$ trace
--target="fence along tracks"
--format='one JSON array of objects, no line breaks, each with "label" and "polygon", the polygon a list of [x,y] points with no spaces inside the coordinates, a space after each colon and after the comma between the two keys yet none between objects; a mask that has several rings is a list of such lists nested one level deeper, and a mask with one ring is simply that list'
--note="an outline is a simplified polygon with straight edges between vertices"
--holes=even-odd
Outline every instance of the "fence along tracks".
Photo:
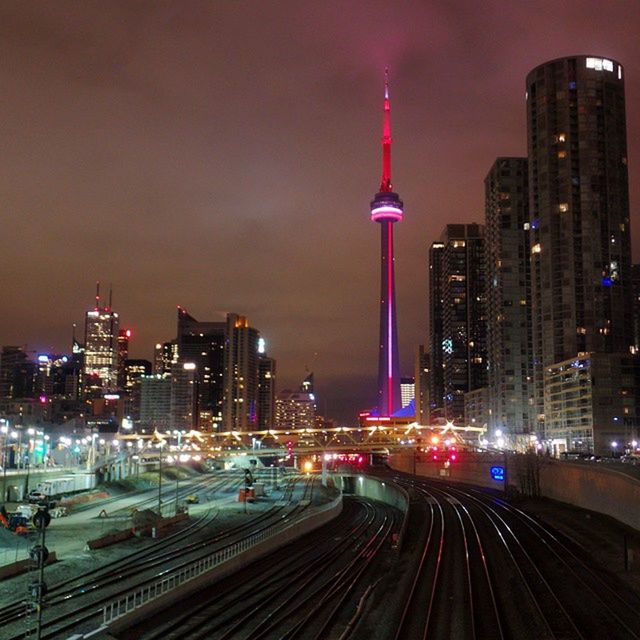
[{"label": "fence along tracks", "polygon": [[[102,620],[104,606],[135,588],[151,583],[193,561],[197,554],[211,554],[213,548],[232,544],[240,539],[280,521],[299,507],[287,508],[286,504],[280,503],[239,525],[231,527],[194,542],[183,543],[187,537],[211,524],[217,514],[211,511],[188,528],[162,540],[148,548],[103,566],[80,577],[66,580],[51,587],[47,599],[42,638],[65,638],[67,634],[80,628],[87,630],[99,626]],[[11,625],[25,615],[25,602],[19,601],[0,610],[0,620],[4,633],[13,635],[1,636],[15,640],[32,637],[33,629],[20,629]],[[300,478],[292,478],[288,483],[284,493],[292,497],[294,486]]]},{"label": "fence along tracks", "polygon": [[313,533],[262,559],[207,591],[203,591],[166,614],[126,630],[120,637],[136,637],[142,640],[253,639],[280,638],[284,640],[326,638],[335,635],[337,629],[347,628],[360,598],[379,579],[375,568],[388,544],[390,532],[399,527],[399,512],[379,503],[347,499],[341,516]]}]

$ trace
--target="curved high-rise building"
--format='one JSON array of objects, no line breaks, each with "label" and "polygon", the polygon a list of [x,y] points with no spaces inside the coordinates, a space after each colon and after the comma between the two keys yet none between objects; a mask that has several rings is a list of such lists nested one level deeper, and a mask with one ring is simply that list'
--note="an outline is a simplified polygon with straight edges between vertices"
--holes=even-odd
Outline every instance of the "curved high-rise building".
[{"label": "curved high-rise building", "polygon": [[[577,55],[549,61],[533,69],[526,78],[527,100],[529,191],[529,211],[535,399],[539,420],[550,438],[568,433],[569,446],[577,446],[590,436],[591,422],[578,420],[574,427],[552,427],[557,421],[550,407],[554,406],[553,387],[544,380],[552,373],[552,365],[580,360],[586,354],[628,354],[633,341],[632,292],[624,76],[623,67],[616,60],[590,55]],[[614,423],[606,429],[616,430]],[[600,422],[597,429],[606,430]]]},{"label": "curved high-rise building", "polygon": [[403,219],[403,203],[398,194],[393,191],[391,180],[391,146],[390,105],[388,83],[389,78],[385,77],[384,112],[382,144],[383,158],[382,178],[380,188],[371,203],[371,219],[381,225],[381,278],[379,359],[377,407],[379,415],[390,416],[401,408],[399,365],[395,296],[393,224]]}]

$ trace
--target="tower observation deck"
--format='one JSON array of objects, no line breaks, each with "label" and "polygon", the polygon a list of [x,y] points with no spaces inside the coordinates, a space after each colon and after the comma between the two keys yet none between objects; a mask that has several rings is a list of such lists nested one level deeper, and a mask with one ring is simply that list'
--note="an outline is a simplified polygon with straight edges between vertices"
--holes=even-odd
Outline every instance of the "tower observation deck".
[{"label": "tower observation deck", "polygon": [[381,277],[379,358],[378,377],[377,406],[380,416],[390,416],[401,408],[398,344],[396,317],[394,261],[393,224],[403,219],[403,203],[398,194],[393,191],[391,180],[391,144],[390,105],[388,79],[388,74],[385,75],[384,112],[382,146],[383,157],[382,178],[379,191],[371,202],[371,219],[381,225]]}]

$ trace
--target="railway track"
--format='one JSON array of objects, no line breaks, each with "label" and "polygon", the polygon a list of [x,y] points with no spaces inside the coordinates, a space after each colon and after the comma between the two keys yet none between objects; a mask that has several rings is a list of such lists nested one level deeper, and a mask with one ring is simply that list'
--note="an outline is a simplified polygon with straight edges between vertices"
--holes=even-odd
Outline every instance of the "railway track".
[{"label": "railway track", "polygon": [[[303,508],[299,503],[291,505],[296,485],[300,482],[300,477],[290,479],[285,490],[286,500],[238,525],[207,535],[198,540],[187,542],[188,538],[198,533],[202,536],[215,519],[217,512],[208,512],[187,528],[168,537],[143,550],[129,555],[76,578],[72,578],[53,585],[47,595],[42,638],[65,638],[71,632],[87,626],[94,628],[100,625],[103,606],[132,590],[156,581],[190,563],[219,549],[233,544],[244,537],[292,517]],[[24,601],[18,601],[0,610],[0,624],[3,631],[3,638],[28,638],[33,633]],[[307,478],[301,491],[302,495],[311,495],[313,482]],[[18,629],[20,620],[25,618],[22,629]]]},{"label": "railway track", "polygon": [[637,614],[640,599],[624,590],[613,588],[610,576],[604,576],[591,567],[555,532],[500,498],[482,490],[449,485],[438,481],[421,481],[404,477],[397,480],[411,492],[426,514],[420,554],[398,618],[395,640],[460,638],[473,640],[519,638],[525,639],[589,640],[593,638],[609,638],[619,640],[640,640],[640,625]]},{"label": "railway track", "polygon": [[188,601],[181,603],[171,611],[128,629],[118,636],[123,639],[134,637],[143,640],[230,640],[280,638],[288,640],[300,639],[318,640],[339,635],[347,629],[358,609],[359,600],[377,583],[382,553],[388,549],[389,534],[399,526],[400,513],[384,504],[346,498],[343,514],[331,523],[257,562]]}]

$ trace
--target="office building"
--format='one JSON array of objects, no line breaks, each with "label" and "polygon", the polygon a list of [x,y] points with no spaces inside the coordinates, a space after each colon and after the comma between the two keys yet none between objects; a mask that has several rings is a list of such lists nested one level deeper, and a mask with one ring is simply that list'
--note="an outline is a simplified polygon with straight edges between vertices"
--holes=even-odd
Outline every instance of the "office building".
[{"label": "office building", "polygon": [[170,414],[169,421],[170,429],[189,431],[195,429],[198,425],[198,404],[200,396],[198,392],[199,378],[196,362],[178,362],[172,366],[170,392]]},{"label": "office building", "polygon": [[188,362],[196,364],[197,386],[198,427],[204,431],[220,431],[223,419],[224,380],[225,366],[226,330],[226,322],[206,322],[198,321],[188,313],[186,309],[178,306],[177,315],[177,334],[175,352],[171,343],[164,343],[163,348],[162,368],[169,366],[171,373],[178,370],[174,365]]},{"label": "office building", "polygon": [[121,390],[125,388],[125,377],[126,379],[125,365],[128,358],[129,350],[129,342],[133,332],[129,329],[120,329],[118,333],[116,350],[117,352],[117,388]]},{"label": "office building", "polygon": [[170,373],[172,365],[178,361],[178,347],[176,339],[162,343],[157,343],[154,348],[153,374],[163,375]]},{"label": "office building", "polygon": [[98,284],[95,308],[85,313],[85,328],[83,362],[83,394],[85,399],[99,398],[105,394],[114,392],[117,388],[117,340],[119,325],[119,316],[111,307],[111,294],[108,305],[103,305]]},{"label": "office building", "polygon": [[154,430],[165,431],[170,428],[171,395],[172,383],[170,374],[161,375],[155,374],[150,376],[143,376],[140,380],[140,426],[142,431],[153,432]]}]

